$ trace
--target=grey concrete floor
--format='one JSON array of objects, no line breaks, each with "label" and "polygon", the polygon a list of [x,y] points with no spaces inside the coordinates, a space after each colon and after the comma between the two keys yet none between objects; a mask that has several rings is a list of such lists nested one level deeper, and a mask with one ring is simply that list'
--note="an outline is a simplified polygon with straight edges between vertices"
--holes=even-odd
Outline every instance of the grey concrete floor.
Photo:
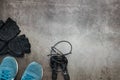
[{"label": "grey concrete floor", "polygon": [[[19,64],[19,71],[16,80],[19,80],[28,64],[33,61],[36,61],[42,64],[44,69],[44,73],[43,80],[51,80],[51,70],[49,66],[49,57],[46,56],[50,53],[50,47],[55,43],[58,41],[63,40],[67,40],[71,42],[73,46],[73,54],[72,54],[68,56],[69,62],[68,68],[70,74],[71,80],[120,80],[120,0],[0,0],[0,19],[4,20],[4,21],[9,17],[14,18],[12,19],[16,20],[22,31],[22,33],[26,34],[30,41],[32,46],[32,51],[30,55],[27,55],[23,58],[17,58],[17,60]],[[63,80],[63,79],[60,73],[58,76],[58,80]],[[63,49],[67,50],[69,49],[65,48]],[[4,57],[1,57],[1,61],[2,59]]]}]

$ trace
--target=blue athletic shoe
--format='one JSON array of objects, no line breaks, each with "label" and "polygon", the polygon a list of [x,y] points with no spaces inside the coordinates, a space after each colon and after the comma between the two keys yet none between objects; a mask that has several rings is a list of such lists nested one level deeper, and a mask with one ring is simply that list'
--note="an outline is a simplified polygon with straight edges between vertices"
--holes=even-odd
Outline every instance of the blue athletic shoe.
[{"label": "blue athletic shoe", "polygon": [[12,57],[5,57],[1,63],[0,68],[0,80],[14,80],[15,77],[18,71],[18,65],[16,59]]},{"label": "blue athletic shoe", "polygon": [[37,62],[33,62],[29,64],[24,73],[21,80],[41,80],[43,75],[43,70],[42,66],[38,63]]}]

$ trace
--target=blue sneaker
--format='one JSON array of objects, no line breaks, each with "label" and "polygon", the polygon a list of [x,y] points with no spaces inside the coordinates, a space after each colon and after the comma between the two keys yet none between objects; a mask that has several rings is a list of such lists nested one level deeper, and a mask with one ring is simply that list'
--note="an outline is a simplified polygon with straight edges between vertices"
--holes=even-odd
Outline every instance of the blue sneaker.
[{"label": "blue sneaker", "polygon": [[24,73],[21,80],[41,80],[43,75],[43,70],[42,66],[38,63],[37,62],[33,62],[29,64]]},{"label": "blue sneaker", "polygon": [[5,57],[1,63],[0,68],[0,80],[14,80],[15,77],[18,71],[18,65],[16,59],[12,57]]}]

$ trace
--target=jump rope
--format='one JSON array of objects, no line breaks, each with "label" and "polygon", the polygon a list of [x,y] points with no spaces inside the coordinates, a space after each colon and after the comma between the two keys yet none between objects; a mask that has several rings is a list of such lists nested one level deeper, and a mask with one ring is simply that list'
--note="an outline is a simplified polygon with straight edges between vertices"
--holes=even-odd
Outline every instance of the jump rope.
[{"label": "jump rope", "polygon": [[[56,44],[51,47],[51,50],[49,55],[47,56],[50,56],[50,66],[52,70],[52,80],[57,80],[57,76],[58,72],[62,72],[64,79],[65,80],[70,80],[70,78],[69,73],[67,68],[68,62],[68,60],[66,56],[70,54],[72,54],[72,46],[70,42],[68,41],[62,40],[64,41],[60,41],[56,43]],[[57,48],[55,47],[61,44],[62,43],[66,43],[70,45],[70,51],[68,53],[64,53]],[[61,68],[61,71],[58,71],[59,68]]]}]

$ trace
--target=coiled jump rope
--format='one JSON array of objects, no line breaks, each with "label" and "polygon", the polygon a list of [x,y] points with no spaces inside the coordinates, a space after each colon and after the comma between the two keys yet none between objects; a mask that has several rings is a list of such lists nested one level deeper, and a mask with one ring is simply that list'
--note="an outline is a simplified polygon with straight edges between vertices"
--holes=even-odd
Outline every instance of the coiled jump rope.
[{"label": "coiled jump rope", "polygon": [[[72,46],[70,42],[66,41],[62,40],[64,41],[60,41],[58,42],[53,46],[51,47],[51,51],[49,55],[47,56],[50,56],[50,66],[52,70],[52,80],[57,80],[57,76],[58,72],[62,72],[64,79],[65,80],[70,80],[70,78],[67,67],[68,62],[68,58],[67,60],[66,55],[68,55],[72,53]],[[68,53],[64,53],[57,48],[55,47],[59,45],[58,44],[60,45],[62,43],[68,43],[70,46],[70,51]],[[61,71],[58,71],[59,68],[61,68]]]}]

